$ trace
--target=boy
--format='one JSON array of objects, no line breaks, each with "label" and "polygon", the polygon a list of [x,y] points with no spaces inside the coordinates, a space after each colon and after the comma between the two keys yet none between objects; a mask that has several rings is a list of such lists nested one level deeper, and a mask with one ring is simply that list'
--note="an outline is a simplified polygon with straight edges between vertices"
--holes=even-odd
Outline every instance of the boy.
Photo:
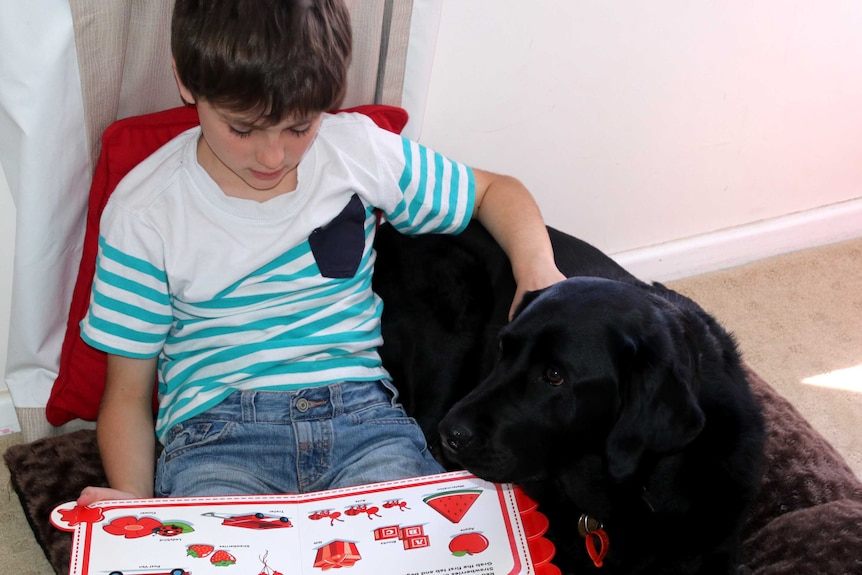
[{"label": "boy", "polygon": [[[343,93],[351,46],[349,15],[341,0],[177,0],[172,21],[173,66],[181,97],[197,107],[201,125],[172,140],[131,172],[113,193],[102,218],[99,256],[90,310],[82,323],[82,337],[108,354],[107,380],[97,426],[98,441],[110,489],[87,487],[78,501],[83,505],[101,499],[312,491],[440,472],[416,423],[405,415],[379,358],[381,301],[371,290],[376,207],[402,233],[458,233],[476,216],[509,255],[520,294],[561,280],[540,213],[526,189],[515,180],[456,163],[376,126],[360,115],[324,113],[336,107]],[[157,374],[160,400],[155,433],[164,447],[158,461],[154,488],[152,463],[155,457],[151,398]]]}]

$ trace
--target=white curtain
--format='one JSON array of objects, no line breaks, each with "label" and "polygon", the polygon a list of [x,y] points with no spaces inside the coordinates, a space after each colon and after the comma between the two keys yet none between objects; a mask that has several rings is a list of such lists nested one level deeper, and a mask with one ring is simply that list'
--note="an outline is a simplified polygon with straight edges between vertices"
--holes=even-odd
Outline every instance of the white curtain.
[{"label": "white curtain", "polygon": [[[88,190],[99,147],[99,136],[106,126],[117,119],[180,105],[169,67],[169,21],[173,0],[32,0],[0,2],[0,157],[15,207],[14,269],[10,318],[8,344],[5,378],[26,441],[83,425],[76,421],[59,430],[45,422],[44,409],[56,375],[70,300],[80,258]],[[442,0],[349,0],[356,38],[345,106],[377,102],[405,106],[412,117],[405,134],[418,139]]]},{"label": "white curtain", "polygon": [[62,309],[68,309],[83,235],[83,222],[89,176],[89,165],[83,107],[70,6],[66,0],[34,0],[26,2],[2,2],[0,9],[0,157],[16,210],[16,231],[6,379],[14,404],[22,409],[45,406],[54,379],[65,325]]}]

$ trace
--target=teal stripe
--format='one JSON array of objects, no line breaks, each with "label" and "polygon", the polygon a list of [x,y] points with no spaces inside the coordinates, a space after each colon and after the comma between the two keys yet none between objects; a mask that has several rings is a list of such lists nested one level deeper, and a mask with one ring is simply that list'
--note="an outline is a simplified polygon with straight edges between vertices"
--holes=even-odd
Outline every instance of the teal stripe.
[{"label": "teal stripe", "polygon": [[82,331],[81,336],[82,340],[89,345],[99,350],[109,354],[136,359],[150,359],[154,357],[154,354],[140,354],[132,353],[124,349],[118,349],[101,343],[88,337]]},{"label": "teal stripe", "polygon": [[[444,163],[445,159],[441,154],[434,153],[434,190],[432,196],[433,202],[430,210],[422,221],[412,225],[411,228],[421,230],[425,228],[428,223],[440,215],[441,211],[443,183]],[[446,229],[441,225],[429,231],[442,231]],[[412,213],[418,213],[418,209],[423,208],[422,204],[418,204]],[[449,213],[454,217],[453,209],[449,209]]]},{"label": "teal stripe", "polygon": [[[198,318],[177,320],[174,331],[175,335],[168,343],[173,344],[180,342],[219,336],[228,333],[240,333],[254,329],[265,329],[287,325],[298,321],[327,307],[332,304],[326,304],[313,308],[305,309],[303,315],[294,314],[289,316],[285,314],[277,314],[268,320],[262,320],[256,323],[239,326],[223,326],[203,329],[188,335],[182,334],[201,323],[210,323],[213,318]],[[274,305],[270,308],[276,310],[282,305]],[[286,305],[299,303],[294,301],[283,304]]]},{"label": "teal stripe", "polygon": [[[188,380],[194,373],[207,366],[230,362],[255,353],[284,349],[308,345],[325,344],[346,345],[366,342],[370,345],[380,337],[380,331],[376,329],[370,332],[364,331],[341,332],[332,336],[305,336],[300,333],[306,331],[304,328],[279,334],[265,341],[226,348],[204,357],[200,360],[187,365],[180,371],[172,374],[170,368],[164,372],[164,377],[174,382],[182,383]],[[179,367],[181,362],[187,359],[203,355],[206,350],[198,350],[194,352],[177,353],[171,356],[173,366]],[[334,325],[341,320],[333,319],[328,324]],[[332,354],[332,349],[327,352]]]},{"label": "teal stripe", "polygon": [[344,356],[310,362],[299,362],[295,363],[273,362],[257,364],[252,369],[257,377],[279,376],[306,373],[325,371],[332,369],[340,369],[352,367],[373,368],[379,367],[382,363],[375,357]]},{"label": "teal stripe", "polygon": [[[408,203],[400,203],[392,213],[388,214],[389,220],[394,220],[404,216],[404,209],[408,210],[408,219],[412,219],[416,216],[409,208],[417,205],[421,206],[428,192],[427,172],[428,158],[427,148],[409,140],[402,138],[403,149],[405,158],[405,166],[399,181],[399,187],[401,191],[408,199]],[[410,185],[416,180],[412,168],[414,147],[419,158],[419,171],[415,194],[411,198],[406,195]]]},{"label": "teal stripe", "polygon": [[[283,292],[278,294],[262,294],[232,298],[228,297],[218,301],[197,302],[191,303],[177,300],[176,306],[182,308],[183,313],[192,314],[195,308],[204,310],[213,309],[227,309],[258,305],[272,299],[273,295],[284,296]],[[294,300],[286,303],[295,303],[323,298],[351,289],[355,291],[370,284],[370,280],[364,277],[368,275],[358,272],[353,278],[337,279],[330,280],[326,289],[320,289],[325,286],[316,287],[313,294],[301,300]],[[290,275],[276,275],[266,280],[267,283],[280,281],[289,282],[301,277],[316,276],[321,274],[315,262],[298,274]],[[358,270],[365,269],[369,264],[372,251],[366,249],[360,262]],[[178,328],[189,325],[198,320],[182,320],[177,323]],[[374,225],[373,221],[366,229],[366,237]]]},{"label": "teal stripe", "polygon": [[320,272],[315,261],[313,263],[293,274],[280,274],[271,276],[262,283],[280,282],[281,281],[288,282],[309,277],[320,275]]},{"label": "teal stripe", "polygon": [[407,204],[402,195],[402,197],[392,211],[386,214],[386,217],[388,221],[398,228],[403,228],[406,223],[409,223],[404,215],[407,210]]},{"label": "teal stripe", "polygon": [[99,317],[95,313],[91,306],[88,316],[89,316],[88,323],[94,329],[114,337],[137,343],[148,344],[159,344],[164,342],[165,335],[161,333],[149,333],[135,330]]},{"label": "teal stripe", "polygon": [[412,180],[412,166],[413,146],[413,142],[406,138],[402,137],[402,147],[404,159],[404,167],[399,182],[399,187],[403,192],[408,188],[410,183]]},{"label": "teal stripe", "polygon": [[[408,188],[413,177],[412,172],[412,159],[413,153],[412,146],[412,142],[406,138],[402,138],[402,147],[404,158],[404,167],[398,184],[403,196]],[[387,217],[391,220],[400,218],[407,205],[402,201],[398,205]]]},{"label": "teal stripe", "polygon": [[159,314],[115,299],[95,290],[93,301],[100,307],[149,323],[159,325],[170,325],[174,318],[170,315]]},{"label": "teal stripe", "polygon": [[[312,308],[305,309],[302,316],[296,314],[289,316],[280,314],[264,322],[259,322],[242,326],[220,327],[206,329],[184,337],[182,333],[202,322],[209,322],[212,318],[181,319],[176,322],[174,332],[179,335],[173,336],[169,343],[174,344],[178,342],[217,336],[229,333],[235,333],[257,329],[265,329],[287,325],[299,321],[333,305],[327,302]],[[272,306],[277,309],[280,305],[291,305],[303,302],[311,302],[349,291],[343,297],[364,291],[370,288],[372,280],[370,275],[358,273],[347,282],[337,283],[326,289],[318,292],[311,297]],[[363,258],[362,267],[368,266],[371,252],[367,252]],[[190,313],[187,309],[182,313]],[[195,308],[194,304],[188,308]]]},{"label": "teal stripe", "polygon": [[[167,344],[173,346],[181,346],[187,342],[203,340],[226,334],[235,334],[253,331],[262,331],[268,329],[287,326],[328,308],[331,304],[325,304],[308,311],[301,317],[294,316],[289,318],[282,316],[241,326],[229,326],[206,329],[184,337],[181,329],[175,329],[173,334],[169,336]],[[364,299],[352,307],[337,314],[327,315],[314,322],[302,325],[277,335],[273,341],[279,345],[272,345],[271,349],[283,344],[283,340],[289,338],[296,339],[307,338],[308,335],[361,315],[368,309],[370,302],[378,302],[373,311],[374,317],[379,317],[382,312],[382,305],[373,296]],[[172,355],[175,360],[179,361],[204,352],[198,349]],[[361,292],[368,288],[372,278],[367,277],[356,290]],[[183,322],[178,322],[179,327]]]},{"label": "teal stripe", "polygon": [[[251,278],[261,276],[286,265],[302,257],[310,252],[310,247],[307,241],[299,244],[253,272],[246,277],[234,283],[215,295],[213,299],[217,300],[225,298],[236,290]],[[304,273],[295,277],[306,277],[306,275],[312,275],[307,271],[314,268],[307,267],[300,271]]]},{"label": "teal stripe", "polygon": [[104,237],[99,235],[99,245],[102,255],[107,258],[114,261],[123,266],[137,271],[153,278],[163,284],[167,282],[167,276],[165,271],[157,267],[150,262],[146,260],[127,254],[108,244]]},{"label": "teal stripe", "polygon": [[[228,310],[234,308],[239,308],[258,305],[272,299],[273,295],[266,293],[248,296],[230,297],[226,294],[235,291],[238,285],[234,285],[229,290],[225,290],[218,294],[210,301],[193,302],[191,303],[178,300],[178,304],[183,304],[191,308]],[[282,281],[286,282],[319,275],[319,271],[316,264],[312,264],[295,274],[291,275],[282,275],[267,279],[264,283]],[[253,276],[249,276],[238,283],[240,284],[246,282]]]},{"label": "teal stripe", "polygon": [[[328,285],[333,285],[332,289],[326,291],[314,296],[315,299],[338,291],[342,291],[351,286],[361,274],[360,270],[364,269],[368,265],[370,256],[373,251],[365,249],[357,269],[357,273],[351,278],[326,278],[329,280]],[[315,261],[306,268],[302,270],[302,274],[296,274],[292,275],[286,274],[270,276],[265,282],[274,282],[281,281],[288,282],[297,279],[312,276],[319,276],[321,273]],[[376,218],[369,219],[367,212],[366,217],[366,225],[364,229],[364,235],[367,242],[370,233],[376,224]]]},{"label": "teal stripe", "polygon": [[[337,346],[352,343],[373,342],[379,338],[379,330],[344,332],[332,335],[320,336],[309,336],[308,334],[317,332],[355,316],[365,310],[355,305],[354,309],[345,310],[343,313],[325,317],[314,323],[281,333],[265,341],[252,344],[238,345],[218,351],[186,366],[179,372],[172,374],[170,368],[164,371],[164,377],[181,385],[196,372],[207,366],[230,362],[255,353],[311,345],[333,345]],[[197,350],[172,354],[173,365],[177,366],[184,360],[204,354],[206,350]],[[380,314],[379,305],[375,313]]]},{"label": "teal stripe", "polygon": [[[233,327],[227,326],[202,330],[188,336],[170,335],[167,345],[180,346],[188,342],[212,339],[222,335],[262,331],[274,328],[283,327],[295,322],[295,320],[287,321],[283,316],[240,326]],[[337,316],[326,316],[321,319],[281,333],[273,339],[258,343],[259,349],[273,349],[278,345],[264,345],[268,342],[276,342],[279,338],[285,340],[290,339],[307,341],[309,335],[336,324],[344,318]],[[172,358],[178,362],[201,353],[200,349],[185,352],[172,354]]]},{"label": "teal stripe", "polygon": [[461,224],[455,233],[461,233],[468,225],[472,219],[475,208],[475,201],[476,197],[475,186],[475,179],[473,170],[469,167],[466,167],[468,180],[467,185],[467,202],[465,216]]},{"label": "teal stripe", "polygon": [[[413,221],[424,205],[429,192],[427,175],[429,150],[425,147],[402,137],[402,143],[405,159],[405,167],[399,181],[399,187],[405,196],[387,216],[389,220],[396,228],[406,232],[423,229],[436,217],[441,215],[442,198],[447,192],[448,185],[448,204],[442,222],[429,232],[441,232],[450,230],[454,224],[460,208],[466,201],[466,209],[463,220],[457,228],[458,232],[463,231],[471,219],[475,204],[475,181],[472,169],[433,151],[434,177],[433,203],[429,214],[420,222]],[[412,165],[414,154],[419,154],[420,171],[419,175],[413,174]],[[415,196],[406,196],[411,183],[418,177]],[[447,161],[451,167],[451,173],[447,183],[442,180]],[[462,181],[460,168],[465,168],[467,176],[466,183]]]},{"label": "teal stripe", "polygon": [[150,287],[108,271],[99,263],[96,272],[96,279],[100,282],[143,298],[153,302],[161,306],[170,306],[170,299],[169,295],[156,289]]},{"label": "teal stripe", "polygon": [[[448,230],[452,225],[454,221],[461,196],[460,183],[460,165],[453,161],[449,160],[451,171],[449,187],[448,212],[441,224],[441,229]],[[465,214],[468,222],[472,215],[469,211]]]},{"label": "teal stripe", "polygon": [[[428,166],[427,149],[418,144],[420,164],[420,176],[416,193],[410,201],[410,206],[422,205],[427,194],[428,179],[427,176]],[[410,219],[415,219],[415,211],[410,211]]]},{"label": "teal stripe", "polygon": [[[243,279],[216,295],[212,300],[204,302],[179,302],[192,308],[207,309],[227,309],[258,305],[272,298],[272,294],[260,294],[252,296],[229,297],[230,294],[254,277],[265,275],[309,253],[310,249],[306,241],[290,251],[262,267]],[[289,282],[319,275],[320,273],[316,261],[292,274],[277,274],[265,279],[262,283]],[[345,285],[349,286],[349,281],[352,277],[347,280],[333,280],[339,287],[335,289],[344,289]],[[366,250],[361,265],[366,264],[370,251]],[[365,228],[367,237],[369,228]]]}]

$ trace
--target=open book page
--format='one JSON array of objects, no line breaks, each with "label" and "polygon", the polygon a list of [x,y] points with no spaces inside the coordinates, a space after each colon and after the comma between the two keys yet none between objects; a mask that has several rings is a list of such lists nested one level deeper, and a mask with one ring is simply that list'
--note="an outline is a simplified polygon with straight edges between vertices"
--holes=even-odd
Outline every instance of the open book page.
[{"label": "open book page", "polygon": [[70,575],[304,575],[345,568],[349,575],[512,575],[522,574],[553,575],[555,570],[549,562],[555,550],[543,534],[548,521],[522,493],[513,485],[489,483],[463,471],[314,493],[266,496],[179,498],[100,502],[88,507],[76,507],[73,502],[57,507],[51,518],[57,527],[74,531]]}]

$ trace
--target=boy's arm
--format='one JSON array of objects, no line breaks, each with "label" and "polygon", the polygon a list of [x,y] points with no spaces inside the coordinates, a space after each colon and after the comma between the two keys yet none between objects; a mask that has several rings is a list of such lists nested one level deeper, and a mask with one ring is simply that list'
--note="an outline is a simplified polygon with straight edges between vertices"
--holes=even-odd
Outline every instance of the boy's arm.
[{"label": "boy's arm", "polygon": [[555,264],[553,251],[544,221],[535,200],[523,184],[517,179],[473,168],[476,194],[474,217],[480,221],[502,248],[509,258],[517,285],[517,289],[510,313],[510,317],[526,291],[532,291],[544,288],[565,278]]},{"label": "boy's arm", "polygon": [[153,498],[155,451],[155,439],[152,406],[153,387],[156,375],[157,357],[146,359],[136,359],[108,354],[106,384],[100,407],[96,432],[103,465],[111,489],[87,487],[77,501],[80,506],[104,499],[139,498]]}]

